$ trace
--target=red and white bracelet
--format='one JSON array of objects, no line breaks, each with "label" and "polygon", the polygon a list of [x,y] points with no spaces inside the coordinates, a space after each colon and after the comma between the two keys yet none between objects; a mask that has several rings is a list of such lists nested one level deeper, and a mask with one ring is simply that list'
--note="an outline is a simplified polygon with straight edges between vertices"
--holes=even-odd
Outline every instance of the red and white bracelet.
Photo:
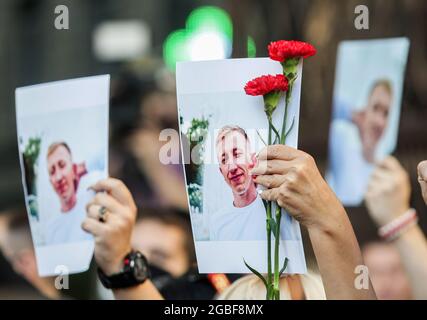
[{"label": "red and white bracelet", "polygon": [[415,209],[410,209],[403,214],[380,228],[379,227],[378,233],[381,238],[387,241],[391,241],[396,239],[398,237],[413,225],[417,224],[418,220],[418,217]]}]

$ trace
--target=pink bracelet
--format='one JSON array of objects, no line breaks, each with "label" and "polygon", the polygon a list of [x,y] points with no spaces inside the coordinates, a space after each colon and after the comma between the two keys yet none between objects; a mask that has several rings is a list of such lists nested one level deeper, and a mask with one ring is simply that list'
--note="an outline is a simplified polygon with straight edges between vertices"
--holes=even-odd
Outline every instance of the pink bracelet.
[{"label": "pink bracelet", "polygon": [[391,241],[396,239],[398,237],[410,227],[414,225],[418,222],[418,218],[415,209],[410,209],[400,216],[378,229],[378,233],[381,238],[387,241]]}]

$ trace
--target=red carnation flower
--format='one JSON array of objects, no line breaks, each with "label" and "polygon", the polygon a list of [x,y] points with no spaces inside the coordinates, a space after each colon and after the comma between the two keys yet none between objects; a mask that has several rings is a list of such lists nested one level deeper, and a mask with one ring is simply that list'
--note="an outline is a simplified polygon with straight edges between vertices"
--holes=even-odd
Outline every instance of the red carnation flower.
[{"label": "red carnation flower", "polygon": [[288,59],[293,58],[297,58],[301,57],[306,58],[312,56],[316,54],[316,49],[311,44],[299,41],[291,41],[279,40],[281,41],[271,42],[268,46],[269,55],[271,59],[281,62],[283,62]]},{"label": "red carnation flower", "polygon": [[275,76],[271,75],[266,75],[256,78],[252,80],[247,83],[244,89],[246,94],[254,96],[265,95],[271,92],[286,91],[288,90],[288,80],[283,74],[279,74]]}]

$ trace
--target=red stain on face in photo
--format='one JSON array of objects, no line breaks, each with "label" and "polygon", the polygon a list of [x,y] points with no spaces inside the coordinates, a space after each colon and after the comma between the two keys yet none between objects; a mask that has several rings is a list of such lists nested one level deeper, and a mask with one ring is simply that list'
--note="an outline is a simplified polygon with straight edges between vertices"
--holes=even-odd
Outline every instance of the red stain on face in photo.
[{"label": "red stain on face in photo", "polygon": [[87,173],[86,167],[84,163],[78,164],[73,163],[70,150],[64,145],[58,145],[48,154],[47,161],[49,177],[50,182],[53,188],[60,199],[62,212],[67,212],[73,209],[77,201],[77,191],[80,178]]}]

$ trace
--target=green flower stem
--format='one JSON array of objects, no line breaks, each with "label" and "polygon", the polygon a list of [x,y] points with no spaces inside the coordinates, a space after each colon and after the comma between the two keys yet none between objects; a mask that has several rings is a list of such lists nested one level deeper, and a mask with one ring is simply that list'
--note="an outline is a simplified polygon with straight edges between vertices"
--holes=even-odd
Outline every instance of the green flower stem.
[{"label": "green flower stem", "polygon": [[272,138],[272,143],[269,144],[273,144],[280,143],[281,139],[281,137],[278,131],[275,127],[273,123],[271,118],[268,119],[272,132],[273,130],[274,136],[275,134],[274,141]]},{"label": "green flower stem", "polygon": [[[286,93],[284,117],[283,119],[281,135],[280,140],[280,144],[285,144],[286,142],[286,138],[287,120],[288,108],[290,96],[291,95],[290,91],[287,91]],[[291,87],[289,87],[289,90],[291,90]]]},{"label": "green flower stem", "polygon": [[280,300],[280,290],[279,283],[280,279],[279,260],[279,256],[280,236],[280,232],[281,212],[281,208],[280,206],[276,204],[276,211],[275,216],[276,222],[275,239],[274,266],[274,274],[273,289],[274,295],[273,295],[275,300]]},{"label": "green flower stem", "polygon": [[271,210],[272,206],[272,202],[268,200],[267,209],[267,219],[266,223],[267,231],[267,249],[268,261],[267,282],[267,299],[270,300],[272,292],[271,291],[273,279],[272,269],[271,258],[272,258],[271,249],[272,240],[271,238],[272,232],[270,224],[270,220],[272,219]]},{"label": "green flower stem", "polygon": [[[281,207],[276,203],[275,221],[276,220],[275,240],[274,249],[274,267],[273,290],[273,300],[280,300],[280,278],[279,261],[280,257],[279,253],[280,243],[280,234],[281,212]],[[281,133],[280,139],[280,143],[284,145],[286,144],[287,132],[287,125],[288,109],[292,91],[293,83],[296,77],[292,77],[289,80],[289,86],[288,90],[285,95],[285,107]]]},{"label": "green flower stem", "polygon": [[[280,229],[281,215],[281,208],[276,203],[275,219],[272,215],[272,202],[267,200],[266,209],[266,220],[267,242],[267,257],[268,261],[267,268],[267,275],[265,283],[267,292],[266,297],[267,300],[280,300],[280,289],[279,284],[281,271],[279,267]],[[264,106],[268,121],[268,145],[273,145],[273,132],[274,134],[274,143],[286,144],[287,128],[287,121],[288,109],[293,83],[296,77],[296,73],[287,74],[289,85],[289,89],[286,93],[284,115],[281,133],[276,129],[272,121],[272,115],[275,110],[282,95],[282,92],[273,92],[264,96]],[[274,253],[274,274],[272,268],[272,234],[275,234]],[[289,63],[291,68],[296,71],[296,67],[299,61],[293,61]]]},{"label": "green flower stem", "polygon": [[[271,236],[272,232],[270,224],[270,220],[272,219],[271,211],[272,207],[272,202],[268,200],[267,205],[267,211],[266,209],[267,217],[266,225],[267,231],[267,251],[268,261],[267,282],[267,300],[270,300],[272,298],[272,294],[271,290],[272,286],[272,275],[271,254]],[[268,144],[269,145],[271,145],[272,141],[272,124],[269,120]]]}]

